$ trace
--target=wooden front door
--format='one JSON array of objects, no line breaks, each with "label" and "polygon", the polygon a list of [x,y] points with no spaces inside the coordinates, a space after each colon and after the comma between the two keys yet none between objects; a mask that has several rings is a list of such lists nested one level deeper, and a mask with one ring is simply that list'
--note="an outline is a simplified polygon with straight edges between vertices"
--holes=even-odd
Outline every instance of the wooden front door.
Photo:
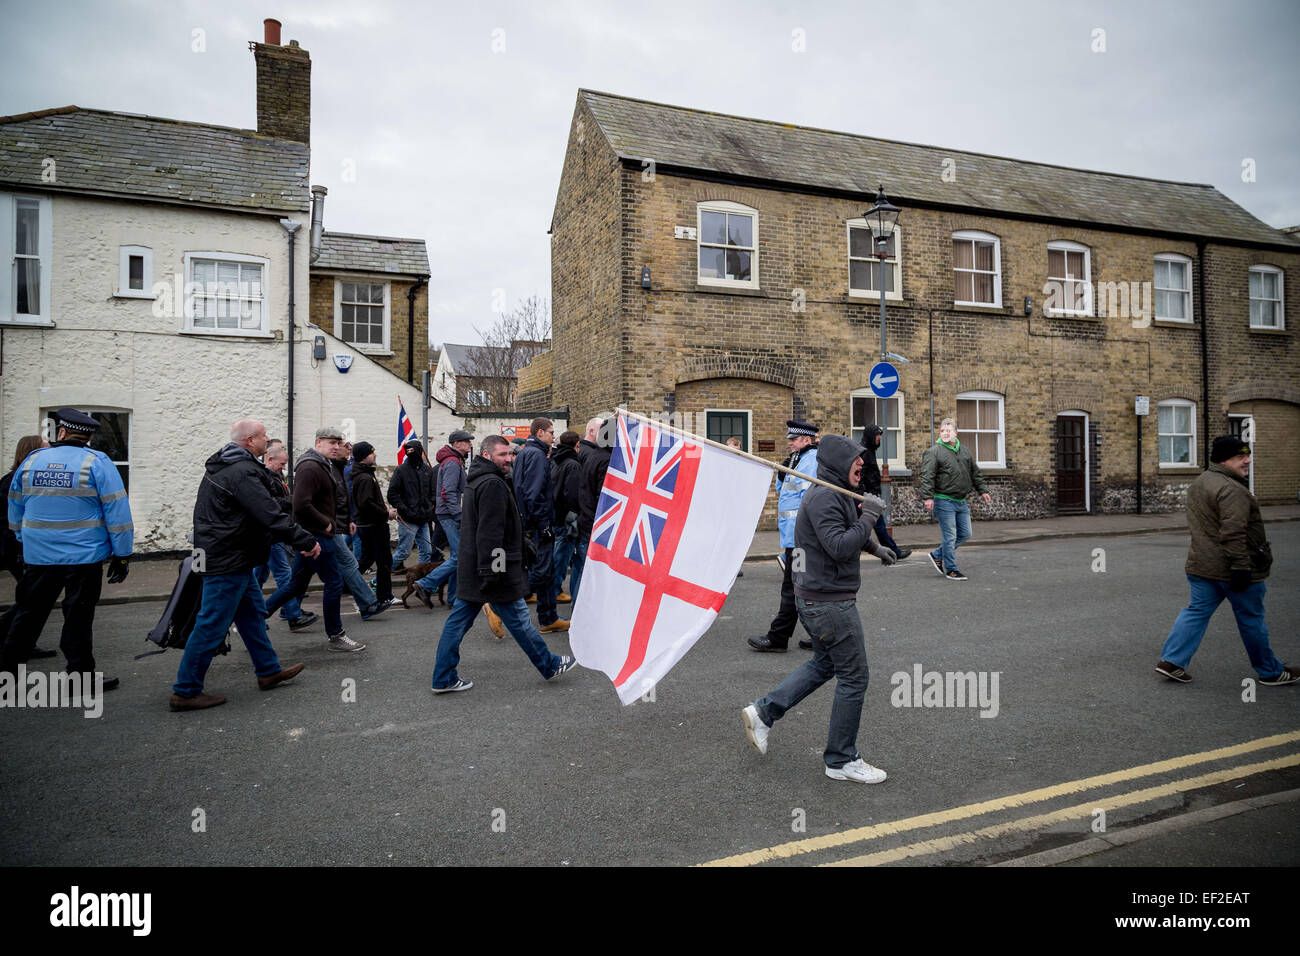
[{"label": "wooden front door", "polygon": [[1060,415],[1056,421],[1056,476],[1058,513],[1085,513],[1087,509],[1085,433],[1086,418],[1079,415]]}]

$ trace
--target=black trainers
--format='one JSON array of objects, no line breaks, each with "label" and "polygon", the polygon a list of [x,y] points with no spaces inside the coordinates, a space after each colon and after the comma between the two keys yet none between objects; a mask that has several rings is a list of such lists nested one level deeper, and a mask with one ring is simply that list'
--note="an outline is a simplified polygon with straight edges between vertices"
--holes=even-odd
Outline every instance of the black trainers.
[{"label": "black trainers", "polygon": [[318,616],[312,612],[304,612],[296,618],[288,622],[289,629],[296,632],[304,629],[312,625],[318,620]]},{"label": "black trainers", "polygon": [[788,644],[783,643],[779,644],[772,641],[772,639],[766,636],[760,637],[751,637],[747,638],[747,642],[751,649],[757,652],[764,653],[786,653],[788,649]]},{"label": "black trainers", "polygon": [[966,581],[969,579],[956,568],[954,568],[945,570],[945,577],[951,581]]},{"label": "black trainers", "polygon": [[932,564],[941,575],[945,575],[946,572],[942,562],[931,553],[928,556]]},{"label": "black trainers", "polygon": [[1156,671],[1171,680],[1179,682],[1189,682],[1192,678],[1190,674],[1184,669],[1166,660],[1161,660],[1155,667]]},{"label": "black trainers", "polygon": [[1284,666],[1283,671],[1278,675],[1274,677],[1266,679],[1260,679],[1260,683],[1265,685],[1276,686],[1287,685],[1300,681],[1300,667],[1292,666]]},{"label": "black trainers", "polygon": [[553,681],[572,669],[577,666],[576,658],[566,655],[560,658],[560,663],[553,674],[546,678],[547,681]]}]

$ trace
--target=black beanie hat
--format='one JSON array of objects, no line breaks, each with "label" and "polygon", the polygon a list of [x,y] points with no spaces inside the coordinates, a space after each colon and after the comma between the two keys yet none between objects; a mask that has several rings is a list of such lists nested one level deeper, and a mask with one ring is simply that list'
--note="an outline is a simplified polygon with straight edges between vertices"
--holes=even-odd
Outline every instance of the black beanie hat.
[{"label": "black beanie hat", "polygon": [[1244,452],[1249,455],[1250,449],[1249,445],[1238,437],[1225,435],[1217,437],[1213,440],[1210,457],[1211,463],[1221,463]]},{"label": "black beanie hat", "polygon": [[352,451],[352,456],[355,462],[362,462],[374,452],[374,446],[367,442],[362,441],[354,444]]}]

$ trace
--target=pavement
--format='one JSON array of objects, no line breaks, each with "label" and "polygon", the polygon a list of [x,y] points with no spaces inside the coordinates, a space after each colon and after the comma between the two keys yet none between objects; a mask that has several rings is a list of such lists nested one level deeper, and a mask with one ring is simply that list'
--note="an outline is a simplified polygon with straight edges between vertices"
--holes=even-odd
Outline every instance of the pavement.
[{"label": "pavement", "polygon": [[[1126,535],[1166,532],[1186,532],[1186,518],[1183,512],[1163,514],[1086,515],[1022,520],[973,522],[973,538],[963,548],[1021,543],[1035,540]],[[160,601],[169,597],[175,583],[178,563],[173,554],[160,557],[140,557],[134,560],[127,580],[119,585],[105,585],[99,605]],[[931,550],[941,543],[937,523],[896,526],[893,532],[894,539],[906,548]],[[781,550],[777,531],[758,531],[754,535],[746,558],[747,562],[774,560]],[[1263,520],[1267,523],[1300,521],[1300,505],[1262,506]],[[13,602],[14,581],[6,575],[0,583],[0,605]],[[267,594],[274,590],[274,580],[268,580]],[[319,590],[322,585],[314,581],[312,590]]]}]

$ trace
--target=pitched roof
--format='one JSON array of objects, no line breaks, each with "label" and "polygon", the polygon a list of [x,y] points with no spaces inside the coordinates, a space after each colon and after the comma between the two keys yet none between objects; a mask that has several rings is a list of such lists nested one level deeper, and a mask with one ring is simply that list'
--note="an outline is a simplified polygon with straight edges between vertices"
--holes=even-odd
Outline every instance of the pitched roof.
[{"label": "pitched roof", "polygon": [[[60,191],[173,201],[268,212],[301,212],[310,208],[308,177],[310,150],[307,144],[277,139],[246,130],[71,106],[0,118],[0,183],[44,191]],[[54,159],[53,180],[46,180],[46,158]]]},{"label": "pitched roof", "polygon": [[[620,159],[653,159],[657,168],[674,167],[711,174],[871,196],[883,181],[893,203],[963,208],[1032,218],[1094,223],[1142,231],[1291,245],[1292,239],[1257,219],[1212,186],[1083,170],[672,106],[582,89],[579,94]],[[947,183],[940,174],[951,165],[956,179]]]},{"label": "pitched roof", "polygon": [[[481,345],[468,345],[443,343],[440,359],[443,357],[447,358],[456,374],[462,374],[474,365],[475,352],[480,350],[499,353],[503,356],[511,350],[506,348]],[[532,350],[526,346],[518,346],[513,357],[517,369],[527,363],[538,352],[544,350],[542,346]]]},{"label": "pitched roof", "polygon": [[409,239],[326,232],[322,234],[321,254],[310,268],[319,271],[368,272],[420,276],[430,276],[430,270],[425,241],[421,239]]}]

